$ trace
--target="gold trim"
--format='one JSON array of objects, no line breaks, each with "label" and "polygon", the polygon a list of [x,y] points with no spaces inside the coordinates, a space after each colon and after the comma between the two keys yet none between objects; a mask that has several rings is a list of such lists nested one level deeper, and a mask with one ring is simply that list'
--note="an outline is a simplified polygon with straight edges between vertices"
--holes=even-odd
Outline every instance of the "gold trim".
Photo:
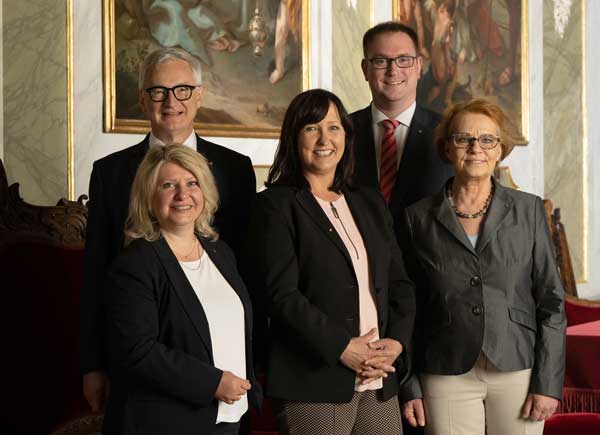
[{"label": "gold trim", "polygon": [[589,283],[589,260],[588,256],[589,216],[588,200],[589,196],[589,185],[588,152],[587,104],[586,67],[586,53],[587,49],[586,30],[586,0],[581,1],[581,38],[582,60],[582,73],[581,77],[582,83],[581,107],[582,131],[582,166],[583,184],[582,188],[583,192],[583,257],[582,261],[583,269],[583,276],[582,280],[576,280],[577,284]]},{"label": "gold trim", "polygon": [[[103,72],[104,94],[104,112],[103,129],[105,133],[131,133],[146,134],[150,129],[150,122],[145,120],[121,119],[116,118],[116,98],[115,57],[116,53],[115,44],[115,11],[114,0],[103,0]],[[257,138],[268,138],[275,139],[279,138],[280,128],[252,126],[238,126],[226,124],[211,124],[208,129],[205,124],[195,122],[194,127],[199,134],[206,136]],[[310,65],[310,12],[309,8],[310,0],[302,0],[302,91],[310,89],[311,70]]]},{"label": "gold trim", "polygon": [[75,193],[74,184],[75,180],[74,167],[74,112],[73,108],[74,94],[74,64],[73,41],[73,0],[66,0],[66,11],[67,15],[66,19],[67,53],[67,194],[69,200],[75,201]]},{"label": "gold trim", "polygon": [[529,122],[530,118],[529,114],[530,108],[530,94],[529,81],[530,77],[529,72],[529,43],[528,20],[528,1],[522,1],[521,4],[521,52],[521,110],[522,114],[521,119],[522,125],[521,123],[522,137],[518,139],[524,141],[516,145],[525,145],[529,144],[530,126]]}]

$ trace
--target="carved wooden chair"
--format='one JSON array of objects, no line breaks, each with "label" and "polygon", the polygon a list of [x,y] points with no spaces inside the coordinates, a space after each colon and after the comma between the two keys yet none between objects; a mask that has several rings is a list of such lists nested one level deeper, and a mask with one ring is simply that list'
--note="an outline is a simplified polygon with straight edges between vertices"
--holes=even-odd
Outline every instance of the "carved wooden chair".
[{"label": "carved wooden chair", "polygon": [[87,214],[83,195],[77,202],[60,200],[56,206],[46,207],[28,204],[20,197],[18,183],[8,186],[5,170],[0,160],[0,273],[3,291],[0,306],[0,341],[4,350],[0,362],[0,392],[4,397],[4,405],[0,410],[0,433],[23,434],[91,434],[100,432],[101,417],[89,415],[82,393],[81,378],[78,365],[79,315],[79,291],[81,283],[83,252]]},{"label": "carved wooden chair", "polygon": [[596,320],[600,320],[600,301],[593,301],[578,298],[577,288],[564,226],[561,221],[560,212],[559,208],[554,209],[551,200],[545,199],[544,204],[548,223],[555,250],[555,253],[563,284],[566,293],[565,298],[565,309],[569,326]]}]

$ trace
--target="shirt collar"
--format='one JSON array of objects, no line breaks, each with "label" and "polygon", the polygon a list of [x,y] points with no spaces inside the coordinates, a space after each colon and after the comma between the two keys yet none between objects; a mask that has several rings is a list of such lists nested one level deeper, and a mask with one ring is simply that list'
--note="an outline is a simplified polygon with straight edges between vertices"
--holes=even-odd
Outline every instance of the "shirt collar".
[{"label": "shirt collar", "polygon": [[[398,115],[395,119],[399,121],[406,126],[410,126],[416,107],[416,102],[413,102],[407,109]],[[387,119],[389,119],[387,115],[386,115],[376,107],[374,103],[371,103],[371,110],[373,123],[378,124]]]},{"label": "shirt collar", "polygon": [[[195,131],[192,131],[190,135],[182,144],[190,148],[190,149],[197,150],[197,140],[196,136]],[[162,146],[166,144],[160,139],[158,139],[151,131],[149,139],[149,147],[152,148],[158,146]]]}]

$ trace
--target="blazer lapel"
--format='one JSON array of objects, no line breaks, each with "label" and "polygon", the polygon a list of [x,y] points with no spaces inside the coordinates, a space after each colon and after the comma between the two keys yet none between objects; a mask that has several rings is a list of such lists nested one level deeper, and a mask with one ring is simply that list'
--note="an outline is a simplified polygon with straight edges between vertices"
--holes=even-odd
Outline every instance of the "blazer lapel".
[{"label": "blazer lapel", "polygon": [[492,178],[492,182],[495,187],[495,193],[486,216],[481,233],[476,246],[476,252],[481,252],[492,239],[496,235],[497,231],[507,218],[513,206],[513,199],[506,194],[506,189],[498,183]]},{"label": "blazer lapel", "polygon": [[133,154],[128,163],[128,177],[131,182],[129,185],[133,182],[138,168],[146,154],[149,148],[149,134],[147,134],[145,138],[138,144],[137,144]]},{"label": "blazer lapel", "polygon": [[206,347],[212,359],[212,347],[208,322],[207,318],[202,306],[176,258],[165,239],[161,238],[153,244],[160,259],[164,267],[168,278],[172,285],[175,292],[182,302],[183,307]]},{"label": "blazer lapel", "polygon": [[371,106],[369,105],[354,116],[355,124],[355,145],[357,165],[356,166],[356,173],[360,183],[364,185],[379,189],[379,184],[377,163],[373,131]]},{"label": "blazer lapel", "polygon": [[314,221],[318,227],[332,242],[337,247],[350,263],[352,263],[350,256],[343,242],[337,233],[337,232],[312,194],[308,191],[304,190],[299,190],[296,195],[297,200],[301,206]]},{"label": "blazer lapel", "polygon": [[454,213],[447,199],[446,200],[445,188],[436,195],[437,206],[433,207],[432,211],[437,221],[443,226],[467,249],[474,255],[477,255],[473,246],[467,236],[463,228]]}]

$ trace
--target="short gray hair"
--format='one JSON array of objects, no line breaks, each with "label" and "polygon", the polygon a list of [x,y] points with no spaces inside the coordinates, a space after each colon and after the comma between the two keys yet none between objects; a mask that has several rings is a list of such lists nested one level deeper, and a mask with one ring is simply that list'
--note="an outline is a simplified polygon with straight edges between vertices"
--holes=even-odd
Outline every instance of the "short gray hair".
[{"label": "short gray hair", "polygon": [[148,54],[144,60],[139,72],[138,85],[139,90],[142,90],[144,86],[144,82],[147,74],[154,66],[170,61],[182,60],[188,63],[192,69],[196,82],[194,85],[200,85],[202,81],[202,67],[199,60],[188,52],[180,48],[172,47],[164,47],[156,50]]}]

